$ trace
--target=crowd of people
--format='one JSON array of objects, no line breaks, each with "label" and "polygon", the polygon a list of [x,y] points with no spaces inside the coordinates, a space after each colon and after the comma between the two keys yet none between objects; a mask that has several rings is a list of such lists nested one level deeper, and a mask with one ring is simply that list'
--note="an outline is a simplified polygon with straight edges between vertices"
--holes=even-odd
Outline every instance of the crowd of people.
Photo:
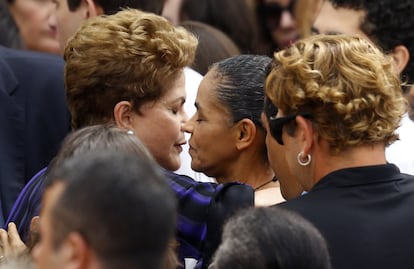
[{"label": "crowd of people", "polygon": [[199,0],[0,0],[0,123],[0,255],[0,268],[28,269],[147,268],[159,269],[190,268],[285,268],[333,269],[350,268],[411,268],[414,264],[409,247],[414,235],[411,229],[414,219],[410,203],[414,203],[414,107],[414,16],[414,2],[407,0]]}]

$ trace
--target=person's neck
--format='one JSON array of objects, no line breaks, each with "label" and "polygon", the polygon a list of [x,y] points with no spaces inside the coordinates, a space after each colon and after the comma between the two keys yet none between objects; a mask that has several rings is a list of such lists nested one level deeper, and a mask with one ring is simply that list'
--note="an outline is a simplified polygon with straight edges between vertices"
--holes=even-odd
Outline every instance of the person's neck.
[{"label": "person's neck", "polygon": [[273,187],[275,186],[276,182],[271,180],[275,177],[273,171],[267,162],[265,162],[261,156],[253,155],[241,155],[231,166],[226,169],[226,173],[216,177],[217,181],[221,183],[230,182],[236,182],[244,183],[250,185],[254,189],[263,189]]},{"label": "person's neck", "polygon": [[328,153],[324,154],[315,154],[313,161],[315,165],[313,179],[314,185],[318,182],[324,177],[330,173],[338,170],[348,168],[365,166],[382,165],[387,163],[385,157],[385,145],[381,143],[370,145],[366,145],[353,147],[336,154],[332,154]]}]

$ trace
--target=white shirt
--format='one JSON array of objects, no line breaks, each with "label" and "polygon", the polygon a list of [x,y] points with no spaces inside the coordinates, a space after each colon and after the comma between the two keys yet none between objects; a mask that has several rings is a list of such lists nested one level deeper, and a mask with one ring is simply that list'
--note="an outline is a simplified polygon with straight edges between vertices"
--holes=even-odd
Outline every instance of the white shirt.
[{"label": "white shirt", "polygon": [[405,114],[401,122],[401,126],[395,131],[399,134],[399,140],[396,141],[388,147],[386,149],[386,158],[388,162],[393,163],[399,168],[402,173],[414,175],[414,122],[408,116],[408,114]]}]

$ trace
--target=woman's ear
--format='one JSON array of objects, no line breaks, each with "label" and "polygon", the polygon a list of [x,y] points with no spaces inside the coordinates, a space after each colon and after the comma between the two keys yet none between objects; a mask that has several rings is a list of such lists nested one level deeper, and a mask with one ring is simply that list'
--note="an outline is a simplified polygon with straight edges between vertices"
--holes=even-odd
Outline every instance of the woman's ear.
[{"label": "woman's ear", "polygon": [[401,45],[398,45],[393,49],[392,56],[394,60],[396,67],[399,73],[403,73],[402,72],[405,68],[407,66],[408,62],[410,59],[410,55],[408,50],[405,46]]},{"label": "woman's ear", "polygon": [[133,129],[133,113],[134,113],[132,104],[130,102],[126,101],[121,101],[116,104],[113,111],[115,123],[119,128],[131,130]]},{"label": "woman's ear", "polygon": [[236,141],[236,146],[238,150],[242,150],[250,146],[253,142],[256,136],[257,128],[253,121],[249,119],[242,119],[237,123],[235,127]]},{"label": "woman's ear", "polygon": [[300,137],[301,145],[304,156],[306,156],[311,153],[310,152],[313,144],[313,137],[314,133],[313,131],[312,124],[307,120],[301,116],[297,116],[296,118],[297,130]]}]

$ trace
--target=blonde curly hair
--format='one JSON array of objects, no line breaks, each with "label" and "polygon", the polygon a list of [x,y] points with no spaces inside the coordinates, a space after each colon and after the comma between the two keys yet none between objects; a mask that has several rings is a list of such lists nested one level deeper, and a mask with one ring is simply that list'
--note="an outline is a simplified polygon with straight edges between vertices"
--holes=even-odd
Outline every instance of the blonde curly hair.
[{"label": "blonde curly hair", "polygon": [[406,109],[405,100],[402,95],[401,85],[398,74],[394,67],[392,58],[386,56],[375,46],[361,38],[342,35],[317,35],[297,42],[287,49],[274,54],[274,60],[272,69],[266,81],[266,93],[275,105],[286,115],[301,113],[312,113],[312,124],[321,137],[327,141],[334,152],[339,152],[349,147],[379,143],[390,144],[398,138],[394,131],[399,125],[402,116]]},{"label": "blonde curly hair", "polygon": [[94,124],[104,123],[113,120],[113,108],[120,101],[131,101],[138,113],[141,105],[146,102],[159,99],[176,79],[184,67],[192,64],[198,42],[192,34],[183,28],[173,26],[165,19],[157,15],[136,10],[128,9],[109,16],[103,16],[92,18],[86,21],[69,41],[65,49],[64,57],[66,61],[65,72],[65,82],[67,101],[72,117],[72,128],[78,128]]}]

